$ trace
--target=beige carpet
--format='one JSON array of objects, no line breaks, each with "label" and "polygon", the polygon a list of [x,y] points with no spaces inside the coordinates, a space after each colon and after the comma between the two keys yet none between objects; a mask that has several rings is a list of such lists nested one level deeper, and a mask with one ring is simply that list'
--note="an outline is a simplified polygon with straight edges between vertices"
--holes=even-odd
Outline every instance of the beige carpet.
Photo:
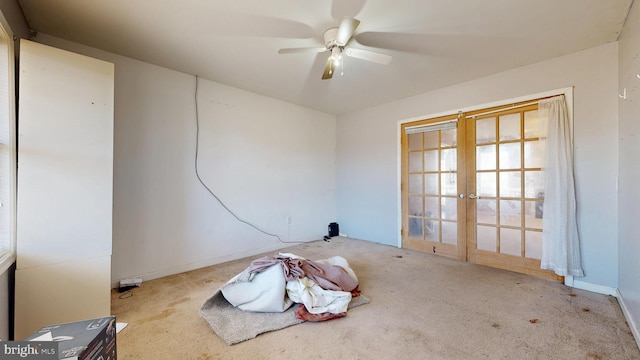
[{"label": "beige carpet", "polygon": [[199,314],[200,307],[222,284],[245,268],[256,256],[143,283],[129,298],[122,299],[115,290],[112,297],[112,310],[118,321],[130,323],[117,337],[118,359],[416,359],[640,359],[640,352],[615,298],[569,288],[559,283],[514,273],[447,259],[441,257],[353,239],[334,238],[330,242],[318,241],[291,247],[286,251],[311,259],[320,259],[338,255],[346,258],[360,280],[360,287],[370,300],[370,304],[351,310],[345,318],[319,323],[306,323],[259,335],[254,339],[231,346],[218,337]]}]

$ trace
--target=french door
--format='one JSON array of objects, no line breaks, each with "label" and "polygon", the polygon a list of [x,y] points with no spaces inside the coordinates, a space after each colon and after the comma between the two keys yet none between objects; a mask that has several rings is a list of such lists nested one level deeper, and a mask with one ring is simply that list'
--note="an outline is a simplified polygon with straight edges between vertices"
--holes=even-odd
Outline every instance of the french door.
[{"label": "french door", "polygon": [[402,129],[402,200],[403,222],[402,233],[403,247],[432,253],[480,264],[543,277],[557,279],[553,272],[540,269],[544,192],[543,169],[545,143],[537,110],[537,102],[489,109],[403,124]]},{"label": "french door", "polygon": [[459,166],[463,163],[464,149],[459,139],[464,139],[464,129],[459,128],[457,116],[450,116],[407,124],[403,128],[403,156],[402,160],[403,174],[402,192],[403,196],[403,246],[412,249],[431,252],[454,258],[464,259],[466,252],[464,246],[465,230],[465,203],[457,196],[464,191],[464,182],[459,180],[464,177],[464,168]]}]

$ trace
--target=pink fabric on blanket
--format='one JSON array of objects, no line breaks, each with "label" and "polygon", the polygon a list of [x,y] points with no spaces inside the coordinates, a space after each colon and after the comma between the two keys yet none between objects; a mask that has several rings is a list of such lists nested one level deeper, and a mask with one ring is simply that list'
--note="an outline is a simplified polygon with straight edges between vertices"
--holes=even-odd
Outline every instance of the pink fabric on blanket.
[{"label": "pink fabric on blanket", "polygon": [[318,322],[331,320],[344,317],[346,316],[346,312],[335,314],[328,312],[317,314],[310,313],[306,308],[304,304],[299,304],[298,308],[295,309],[296,317],[299,319],[307,321]]},{"label": "pink fabric on blanket", "polygon": [[303,277],[307,277],[326,290],[350,292],[358,287],[358,282],[351,277],[342,267],[324,264],[309,260],[281,256],[271,257],[266,256],[252,261],[247,269],[247,273],[252,273],[261,272],[277,263],[281,263],[286,280],[288,281]]},{"label": "pink fabric on blanket", "polygon": [[286,281],[297,279],[297,278],[305,276],[304,270],[301,267],[302,262],[306,260],[302,259],[299,259],[278,255],[280,256],[272,257],[266,256],[252,261],[247,270],[248,273],[261,272],[273,265],[277,263],[281,263]]},{"label": "pink fabric on blanket", "polygon": [[358,282],[351,277],[342,267],[338,266],[328,265],[313,261],[307,260],[302,263],[301,267],[307,277],[313,281],[325,290],[342,291],[350,292],[358,287]]}]

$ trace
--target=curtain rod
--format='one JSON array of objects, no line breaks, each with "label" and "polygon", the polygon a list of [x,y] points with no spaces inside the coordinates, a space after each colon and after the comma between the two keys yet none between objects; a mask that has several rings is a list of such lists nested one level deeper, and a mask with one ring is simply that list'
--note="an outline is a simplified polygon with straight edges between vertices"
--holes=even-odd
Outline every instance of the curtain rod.
[{"label": "curtain rod", "polygon": [[535,104],[538,104],[539,101],[534,101],[536,102],[532,102],[519,105],[513,105],[510,107],[498,109],[481,113],[468,116],[465,118],[477,118],[475,117],[501,112],[507,110],[515,109]]},{"label": "curtain rod", "polygon": [[[502,108],[494,110],[476,114],[468,116],[465,117],[467,118],[476,118],[476,117],[490,114],[500,112],[507,110],[515,109],[528,106],[539,103],[539,101],[547,99],[554,97],[553,95],[552,97],[548,97],[539,99],[535,101],[517,105],[513,105],[509,107]],[[562,95],[556,95],[559,96],[564,96]]]}]

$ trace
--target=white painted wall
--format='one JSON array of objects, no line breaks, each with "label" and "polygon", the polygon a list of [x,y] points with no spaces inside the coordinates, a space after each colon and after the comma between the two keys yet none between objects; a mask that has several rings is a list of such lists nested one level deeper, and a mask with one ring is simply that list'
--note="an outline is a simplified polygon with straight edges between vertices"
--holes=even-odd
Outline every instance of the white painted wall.
[{"label": "white painted wall", "polygon": [[338,154],[337,207],[340,229],[353,237],[396,246],[399,236],[398,213],[398,121],[448,111],[455,112],[459,109],[567,87],[574,86],[574,130],[575,164],[579,229],[582,240],[583,263],[586,277],[575,279],[614,289],[618,286],[617,201],[617,120],[618,116],[617,97],[617,43],[613,43],[457,85],[338,117]]},{"label": "white painted wall", "polygon": [[[141,276],[146,280],[280,248],[286,245],[237,221],[219,205],[198,182],[194,170],[196,127],[194,96],[195,77],[42,34],[38,34],[37,41],[113,62],[115,66],[114,226],[112,277],[114,283],[125,277]],[[320,239],[327,231],[327,224],[335,220],[336,122],[333,116],[206,80],[200,79],[199,93],[200,141],[200,175],[215,193],[238,215],[267,231],[278,235],[285,241],[310,241]]]},{"label": "white painted wall", "polygon": [[619,201],[619,290],[623,307],[626,311],[627,319],[640,345],[640,237],[638,230],[638,215],[640,211],[640,189],[638,185],[640,177],[640,164],[637,159],[640,152],[640,93],[638,89],[640,85],[640,34],[640,5],[637,1],[633,6],[627,20],[619,41],[619,89],[627,88],[628,100],[619,100],[619,187],[618,191]]}]

